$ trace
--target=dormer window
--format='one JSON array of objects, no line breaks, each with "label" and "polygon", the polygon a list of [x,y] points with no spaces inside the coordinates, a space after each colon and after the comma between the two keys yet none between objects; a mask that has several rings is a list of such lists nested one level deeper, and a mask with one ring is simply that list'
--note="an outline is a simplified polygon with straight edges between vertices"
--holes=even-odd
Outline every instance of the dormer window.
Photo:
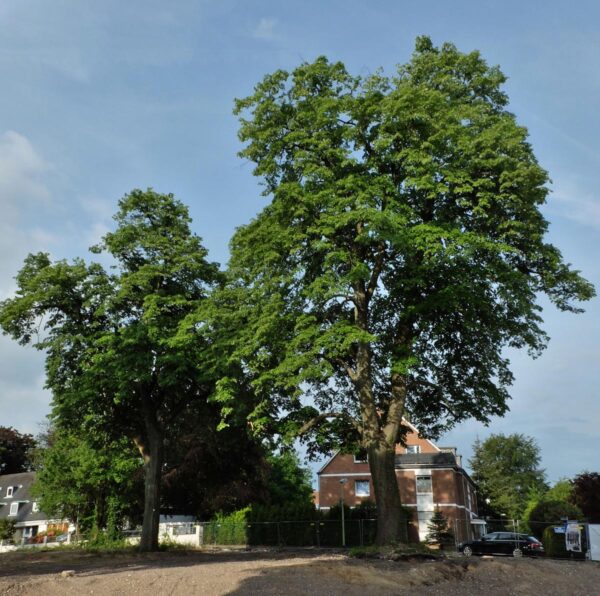
[{"label": "dormer window", "polygon": [[406,448],[406,454],[416,454],[420,453],[420,446],[418,445],[407,445]]},{"label": "dormer window", "polygon": [[357,453],[354,454],[354,463],[368,463],[368,456],[366,450],[362,450]]},{"label": "dormer window", "polygon": [[10,486],[8,487],[7,488],[7,498],[9,498],[13,496],[14,487]]},{"label": "dormer window", "polygon": [[17,502],[13,502],[10,506],[9,516],[16,516],[18,512],[19,503]]}]

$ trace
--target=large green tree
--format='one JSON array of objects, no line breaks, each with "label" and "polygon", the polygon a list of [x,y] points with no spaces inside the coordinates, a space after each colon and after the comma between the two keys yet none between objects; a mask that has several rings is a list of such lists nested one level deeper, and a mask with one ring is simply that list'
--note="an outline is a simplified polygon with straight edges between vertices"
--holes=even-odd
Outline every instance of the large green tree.
[{"label": "large green tree", "polygon": [[[493,434],[483,441],[477,440],[473,446],[473,457],[468,461],[472,471],[472,476],[478,487],[478,495],[481,510],[488,507],[497,514],[506,516],[510,519],[522,519],[532,494],[545,495],[547,488],[544,470],[540,468],[541,456],[539,447],[533,438],[517,433],[509,435]],[[552,492],[551,498],[556,498]]]},{"label": "large green tree", "polygon": [[204,345],[199,336],[194,342],[181,342],[178,337],[182,320],[197,308],[219,276],[218,267],[206,260],[207,253],[198,237],[191,232],[187,208],[172,196],[151,191],[134,190],[119,202],[115,231],[107,234],[93,252],[106,254],[114,263],[108,272],[98,263],[86,264],[83,260],[51,262],[47,254],[30,254],[17,277],[17,295],[0,303],[0,327],[24,345],[29,343],[46,352],[47,385],[53,392],[53,418],[64,428],[72,426],[94,434],[96,429],[133,440],[143,458],[145,474],[144,516],[141,543],[142,551],[158,548],[158,529],[165,436],[176,431],[176,425],[196,399],[206,399],[212,390],[211,366],[204,367]]},{"label": "large green tree", "polygon": [[[333,446],[332,433],[368,452],[379,513],[378,542],[387,542],[398,538],[401,508],[394,469],[394,447],[401,438],[401,420],[405,412],[431,436],[470,416],[482,421],[506,412],[511,373],[504,348],[525,348],[537,355],[546,343],[537,297],[545,293],[560,310],[577,311],[572,301],[592,298],[593,287],[565,264],[558,249],[543,240],[548,225],[540,211],[548,193],[546,172],[538,165],[525,131],[507,109],[508,99],[502,88],[505,78],[497,67],[490,68],[476,51],[465,55],[449,43],[437,48],[426,37],[418,38],[413,58],[391,77],[378,73],[364,77],[350,75],[342,64],[322,57],[288,72],[281,70],[265,77],[248,97],[237,101],[243,158],[255,163],[270,202],[251,223],[238,229],[231,242],[231,285],[221,299],[232,306],[231,320],[217,319],[236,331],[220,335],[253,378],[254,388],[263,399],[251,421],[257,428],[284,413],[290,432],[316,432],[322,448]],[[227,401],[226,382],[220,398]]]}]

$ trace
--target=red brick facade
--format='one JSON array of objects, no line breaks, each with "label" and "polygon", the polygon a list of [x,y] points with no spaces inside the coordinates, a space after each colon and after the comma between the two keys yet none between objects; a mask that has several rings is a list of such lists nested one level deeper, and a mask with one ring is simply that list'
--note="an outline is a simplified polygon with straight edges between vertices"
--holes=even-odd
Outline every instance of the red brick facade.
[{"label": "red brick facade", "polygon": [[[409,539],[414,541],[423,540],[427,531],[427,523],[436,507],[446,516],[455,536],[461,541],[471,536],[471,520],[477,517],[476,492],[475,485],[460,465],[460,458],[453,449],[440,448],[430,441],[419,436],[417,429],[407,423],[406,447],[398,445],[396,449],[396,475],[402,504],[414,512],[409,527]],[[375,501],[374,492],[368,463],[357,461],[353,455],[338,453],[331,458],[318,473],[319,483],[319,503],[321,508],[328,508],[339,503],[342,497],[344,504],[354,507],[365,501]]]}]

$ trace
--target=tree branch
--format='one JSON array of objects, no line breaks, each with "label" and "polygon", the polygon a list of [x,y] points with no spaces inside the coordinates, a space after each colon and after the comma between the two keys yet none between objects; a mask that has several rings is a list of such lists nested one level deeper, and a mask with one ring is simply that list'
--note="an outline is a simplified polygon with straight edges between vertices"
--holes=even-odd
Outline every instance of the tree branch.
[{"label": "tree branch", "polygon": [[299,436],[303,435],[309,431],[321,422],[329,418],[343,418],[355,428],[359,432],[361,432],[361,428],[357,421],[352,418],[347,414],[343,412],[325,412],[318,415],[305,423],[299,430],[297,434]]},{"label": "tree branch", "polygon": [[376,257],[375,262],[369,283],[367,289],[367,294],[368,298],[371,298],[377,286],[381,272],[382,272],[385,260],[385,245],[381,244],[380,249]]},{"label": "tree branch", "polygon": [[323,356],[330,364],[338,366],[345,370],[352,382],[354,383],[358,380],[358,376],[356,371],[349,365],[339,358],[334,358]]}]

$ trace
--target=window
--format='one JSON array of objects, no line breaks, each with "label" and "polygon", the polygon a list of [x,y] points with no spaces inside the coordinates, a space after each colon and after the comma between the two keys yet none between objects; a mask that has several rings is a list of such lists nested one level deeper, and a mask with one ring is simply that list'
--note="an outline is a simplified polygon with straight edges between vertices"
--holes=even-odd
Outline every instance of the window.
[{"label": "window", "polygon": [[32,507],[32,512],[34,512],[34,513],[39,511],[39,506],[38,502],[33,502]]},{"label": "window", "polygon": [[360,452],[354,454],[354,463],[368,463],[368,458],[367,454],[365,450],[361,450]]},{"label": "window", "polygon": [[355,483],[355,495],[361,497],[366,497],[370,496],[370,482],[367,480],[356,480]]},{"label": "window", "polygon": [[9,514],[10,516],[14,516],[17,515],[18,511],[19,503],[17,502],[12,502],[10,506],[10,510]]},{"label": "window", "polygon": [[416,490],[417,494],[432,493],[432,483],[431,476],[416,476]]},{"label": "window", "polygon": [[420,453],[420,446],[416,445],[407,445],[406,448],[406,454],[416,454]]},{"label": "window", "polygon": [[13,492],[14,488],[11,486],[9,487],[7,487],[7,497],[11,497],[13,496]]}]

